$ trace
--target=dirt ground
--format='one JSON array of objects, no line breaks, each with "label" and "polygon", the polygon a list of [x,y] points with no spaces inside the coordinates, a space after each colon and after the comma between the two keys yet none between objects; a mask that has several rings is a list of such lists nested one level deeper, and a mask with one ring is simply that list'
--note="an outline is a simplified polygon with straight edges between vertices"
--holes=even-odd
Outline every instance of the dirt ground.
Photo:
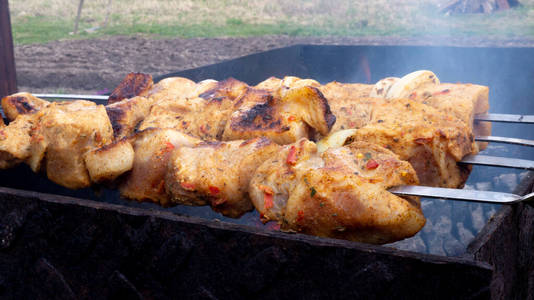
[{"label": "dirt ground", "polygon": [[20,45],[15,47],[15,58],[19,91],[58,93],[83,93],[94,94],[112,90],[128,72],[146,72],[154,76],[215,63],[234,58],[271,49],[298,44],[363,45],[432,45],[465,46],[534,47],[534,40],[514,39],[504,41],[480,38],[458,39],[380,37],[351,38],[337,37],[304,37],[272,36],[237,38],[153,39],[141,36],[125,37],[118,36],[99,39],[58,41],[45,44]]}]

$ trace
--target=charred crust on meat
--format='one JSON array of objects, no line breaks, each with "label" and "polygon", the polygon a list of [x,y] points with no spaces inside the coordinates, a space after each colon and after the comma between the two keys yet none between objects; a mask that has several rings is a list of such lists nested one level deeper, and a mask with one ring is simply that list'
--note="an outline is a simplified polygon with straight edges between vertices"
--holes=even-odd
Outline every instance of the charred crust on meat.
[{"label": "charred crust on meat", "polygon": [[317,95],[319,98],[321,102],[323,111],[324,111],[324,117],[327,123],[328,129],[329,130],[331,130],[332,126],[336,123],[336,119],[335,115],[331,112],[331,109],[327,100],[319,89],[314,87],[310,87]]},{"label": "charred crust on meat", "polygon": [[28,98],[24,96],[12,96],[10,97],[5,97],[3,100],[9,103],[16,109],[19,114],[29,114],[37,112],[38,110]]},{"label": "charred crust on meat", "polygon": [[108,104],[112,104],[122,100],[144,95],[148,92],[153,85],[153,80],[151,74],[137,73],[130,73],[126,75],[126,76],[112,92],[108,98]]},{"label": "charred crust on meat", "polygon": [[273,144],[272,140],[266,137],[261,137],[257,139],[257,142],[255,148],[258,149],[265,147],[269,145]]},{"label": "charred crust on meat", "polygon": [[32,113],[37,111],[38,110],[26,101],[28,100],[24,97],[15,97],[12,102],[17,110],[20,114]]},{"label": "charred crust on meat", "polygon": [[106,144],[99,148],[93,151],[96,153],[99,153],[106,152],[111,149],[113,149],[116,145],[121,144],[127,143],[129,142],[129,138],[128,137],[124,137],[124,138],[117,140],[113,141],[112,143]]},{"label": "charred crust on meat", "polygon": [[120,134],[122,129],[123,129],[123,126],[120,121],[121,120],[126,116],[125,110],[120,107],[108,106],[106,106],[106,111],[112,126],[114,137],[116,137]]},{"label": "charred crust on meat", "polygon": [[280,126],[280,120],[273,117],[274,113],[274,99],[272,95],[264,94],[259,95],[263,101],[255,105],[249,109],[241,113],[238,121],[231,124],[232,129],[242,129],[246,128],[249,129],[274,128]]}]

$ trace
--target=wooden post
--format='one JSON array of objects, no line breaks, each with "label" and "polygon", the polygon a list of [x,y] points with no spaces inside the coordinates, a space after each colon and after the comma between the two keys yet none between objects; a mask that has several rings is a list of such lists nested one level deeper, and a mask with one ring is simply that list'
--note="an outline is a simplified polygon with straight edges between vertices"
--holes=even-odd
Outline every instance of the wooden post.
[{"label": "wooden post", "polygon": [[75,34],[77,34],[78,30],[79,22],[81,15],[83,5],[84,1],[85,0],[80,0],[77,11],[77,15],[75,20],[75,24],[73,32]]},{"label": "wooden post", "polygon": [[0,98],[17,92],[16,74],[14,58],[13,44],[9,11],[8,4],[8,0],[0,0]]},{"label": "wooden post", "polygon": [[105,23],[101,26],[104,28],[106,28],[109,22],[110,17],[111,13],[112,4],[112,0],[108,0],[108,2],[106,10],[106,14],[104,22]]}]

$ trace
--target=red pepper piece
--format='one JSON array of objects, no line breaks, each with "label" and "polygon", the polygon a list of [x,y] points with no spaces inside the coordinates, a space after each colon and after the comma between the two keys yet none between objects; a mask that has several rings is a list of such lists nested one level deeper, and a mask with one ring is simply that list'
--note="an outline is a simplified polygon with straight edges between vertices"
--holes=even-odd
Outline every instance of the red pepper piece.
[{"label": "red pepper piece", "polygon": [[274,206],[273,197],[274,199],[273,195],[266,192],[264,192],[264,207],[265,209],[269,209],[273,207]]},{"label": "red pepper piece", "polygon": [[409,98],[413,100],[414,99],[417,97],[417,92],[412,92],[409,96]]},{"label": "red pepper piece", "polygon": [[300,210],[299,210],[297,214],[297,218],[296,221],[299,222],[303,221],[304,216],[304,212]]},{"label": "red pepper piece", "polygon": [[294,165],[296,163],[297,159],[297,150],[295,146],[291,146],[289,150],[288,157],[287,155],[286,163],[290,165]]},{"label": "red pepper piece", "polygon": [[368,169],[375,169],[380,165],[373,159],[371,159],[367,162],[366,167]]},{"label": "red pepper piece", "polygon": [[296,117],[292,115],[288,117],[288,121],[291,121],[289,122],[294,121],[296,120]]},{"label": "red pepper piece", "polygon": [[209,191],[212,196],[214,196],[220,193],[220,189],[218,187],[214,186],[209,186],[208,189],[209,187]]},{"label": "red pepper piece", "polygon": [[186,190],[195,190],[195,185],[191,183],[183,182],[180,183],[180,184],[182,188],[184,188]]},{"label": "red pepper piece", "polygon": [[170,142],[168,141],[164,144],[166,145],[165,150],[167,152],[173,151],[172,150],[176,147]]}]

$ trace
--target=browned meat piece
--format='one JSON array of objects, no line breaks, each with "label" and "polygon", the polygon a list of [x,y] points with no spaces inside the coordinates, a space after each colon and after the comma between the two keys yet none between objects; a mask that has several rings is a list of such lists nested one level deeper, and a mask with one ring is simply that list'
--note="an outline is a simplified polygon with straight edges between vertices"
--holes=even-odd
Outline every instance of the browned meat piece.
[{"label": "browned meat piece", "polygon": [[153,87],[153,81],[152,76],[148,74],[138,73],[130,73],[126,75],[126,76],[112,92],[108,99],[108,105],[118,102],[125,99],[129,99],[138,96],[146,96]]},{"label": "browned meat piece", "polygon": [[21,92],[2,98],[2,108],[7,119],[11,121],[15,120],[18,115],[23,114],[29,114],[34,113],[38,111],[49,104],[50,102],[41,99],[36,97],[29,93]]},{"label": "browned meat piece", "polygon": [[170,161],[169,168],[165,182],[167,191],[171,195],[173,203],[192,205],[211,205],[214,210],[230,217],[238,217],[253,208],[248,195],[248,185],[257,167],[279,150],[280,146],[263,137],[245,141],[215,142],[205,142],[192,147],[181,147],[174,152]]},{"label": "browned meat piece", "polygon": [[140,130],[148,128],[172,128],[205,140],[214,140],[220,138],[227,120],[234,109],[233,107],[237,97],[247,89],[247,84],[231,78],[220,82],[214,82],[212,81],[201,83],[188,95],[191,97],[177,97],[165,98],[154,105],[149,114],[140,126]]},{"label": "browned meat piece", "polygon": [[44,167],[49,179],[65,187],[75,189],[89,186],[90,182],[83,156],[89,150],[103,146],[112,140],[112,129],[104,107],[88,101],[77,101],[71,102],[51,103],[34,114],[21,114],[1,131],[1,136],[6,138],[0,141],[0,150],[1,154],[0,166],[4,168],[10,167],[19,162],[24,161],[36,172]]},{"label": "browned meat piece", "polygon": [[178,77],[170,77],[162,80],[155,84],[148,94],[148,97],[152,98],[156,101],[168,99],[188,98],[193,94],[196,88],[196,83],[186,78]]},{"label": "browned meat piece", "polygon": [[330,109],[328,102],[317,88],[309,86],[287,89],[283,87],[276,91],[249,89],[236,101],[240,104],[228,120],[221,140],[246,139],[261,136],[265,136],[280,144],[292,143],[300,138],[314,136],[316,132],[325,135],[329,132],[336,120]]},{"label": "browned meat piece", "polygon": [[14,121],[10,122],[8,126],[3,126],[0,130],[0,169],[10,168],[28,159],[31,155],[31,151],[30,147],[32,142],[31,130],[38,122],[38,117],[34,114],[28,114],[26,115],[21,115]]},{"label": "browned meat piece", "polygon": [[39,112],[40,116],[38,126],[32,129],[32,156],[30,165],[36,172],[40,167],[40,159],[44,158],[46,172],[49,179],[65,187],[74,189],[90,186],[90,179],[82,156],[91,149],[100,147],[112,141],[112,129],[104,107],[88,101],[53,103]]},{"label": "browned meat piece", "polygon": [[394,152],[402,159],[411,162],[423,185],[455,188],[463,186],[469,173],[470,168],[457,164],[466,154],[477,153],[477,148],[470,130],[467,124],[453,117],[448,116],[427,105],[408,99],[397,99],[391,102],[384,99],[374,98],[344,99],[336,98],[331,101],[332,109],[337,113],[339,129],[356,128],[356,132],[353,136],[354,140],[372,142],[387,148]]},{"label": "browned meat piece", "polygon": [[200,142],[200,140],[172,129],[164,129],[152,128],[139,132],[132,139],[132,143],[134,154],[133,165],[131,171],[124,179],[119,188],[121,196],[141,201],[147,200],[165,205],[170,205],[170,199],[165,190],[165,176],[170,156],[174,149],[184,146],[192,146]]},{"label": "browned meat piece", "polygon": [[[305,87],[289,89],[281,88],[272,91],[260,90],[249,87],[244,83],[231,78],[224,81],[218,82],[211,81],[199,83],[194,91],[199,92],[199,87],[209,87],[197,95],[191,92],[190,97],[178,97],[160,96],[163,100],[156,103],[152,108],[150,113],[140,126],[140,130],[151,127],[160,128],[173,128],[205,140],[235,140],[266,136],[278,143],[288,143],[296,141],[299,137],[307,137],[314,132],[328,133],[336,118],[331,113],[327,102],[318,90],[310,87]],[[166,90],[162,88],[161,93]]]},{"label": "browned meat piece", "polygon": [[106,106],[106,111],[113,128],[114,139],[120,139],[126,137],[134,133],[135,130],[146,117],[149,113],[154,102],[151,98],[139,97],[134,97],[129,99],[125,99]]},{"label": "browned meat piece", "polygon": [[417,176],[409,163],[399,160],[397,156],[388,150],[372,144],[360,142],[343,147],[332,148],[318,155],[315,144],[303,139],[291,145],[287,145],[273,157],[262,164],[256,171],[250,185],[249,192],[253,203],[265,221],[274,220],[280,223],[282,230],[299,232],[321,236],[338,238],[377,244],[388,243],[412,236],[424,226],[425,219],[421,211],[418,198],[404,199],[390,193],[386,190],[395,185],[417,184]]},{"label": "browned meat piece", "polygon": [[[442,83],[438,85],[426,85],[416,89],[411,92],[411,98],[419,102],[427,104],[449,115],[452,115],[470,125],[475,136],[486,136],[491,135],[491,122],[479,122],[474,120],[474,114],[488,113],[489,107],[488,97],[489,93],[489,88],[485,86],[470,84],[462,84]],[[483,149],[487,146],[487,143],[478,143],[480,148]]]},{"label": "browned meat piece", "polygon": [[[488,112],[489,108],[488,95],[490,89],[486,86],[472,84],[450,83],[440,83],[433,73],[429,71],[418,71],[409,74],[402,78],[403,82],[399,82],[401,79],[393,77],[382,79],[374,85],[330,83],[320,88],[328,99],[341,98],[363,98],[372,97],[387,98],[391,101],[400,98],[409,98],[418,102],[429,105],[444,113],[455,117],[463,121],[468,125],[475,136],[491,135],[491,122],[474,122],[474,115]],[[488,143],[478,142],[479,148],[484,149]],[[428,76],[428,78],[421,78],[421,76]]]},{"label": "browned meat piece", "polygon": [[134,160],[134,151],[130,140],[124,137],[123,139],[114,141],[113,143],[102,146],[104,147],[93,149],[84,154],[84,161],[90,176],[91,182],[96,183],[109,183],[113,181],[123,174],[132,169]]}]

